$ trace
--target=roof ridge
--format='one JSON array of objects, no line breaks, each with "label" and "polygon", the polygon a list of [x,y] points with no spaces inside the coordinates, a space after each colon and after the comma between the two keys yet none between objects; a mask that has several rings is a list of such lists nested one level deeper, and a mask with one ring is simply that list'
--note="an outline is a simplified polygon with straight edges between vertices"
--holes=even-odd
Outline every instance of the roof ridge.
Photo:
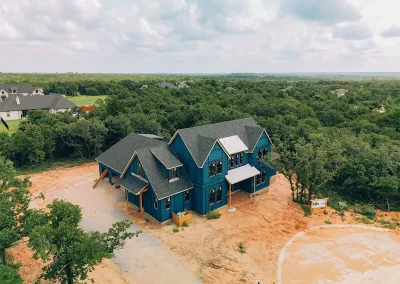
[{"label": "roof ridge", "polygon": [[215,126],[227,123],[231,123],[241,121],[247,120],[251,120],[256,121],[251,117],[246,117],[248,118],[244,118],[238,119],[225,121],[209,124],[204,125],[200,125],[186,128],[178,129],[178,131],[181,130],[196,129],[204,127]]}]

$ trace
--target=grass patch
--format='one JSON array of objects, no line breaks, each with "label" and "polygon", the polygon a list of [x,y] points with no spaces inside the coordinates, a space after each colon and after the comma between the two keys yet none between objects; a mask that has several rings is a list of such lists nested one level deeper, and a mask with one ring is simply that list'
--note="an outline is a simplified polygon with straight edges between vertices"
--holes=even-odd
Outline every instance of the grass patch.
[{"label": "grass patch", "polygon": [[241,242],[238,246],[240,254],[241,253],[242,254],[246,253],[245,248],[244,250],[244,246]]},{"label": "grass patch", "polygon": [[329,220],[327,220],[326,219],[325,224],[331,224],[333,223]]},{"label": "grass patch", "polygon": [[70,96],[66,97],[72,102],[73,102],[79,106],[90,105],[95,105],[95,102],[99,99],[103,100],[104,101],[107,96],[106,95],[96,96],[88,96],[83,95],[79,96]]},{"label": "grass patch", "polygon": [[38,165],[34,165],[18,168],[16,168],[17,174],[18,175],[24,175],[28,174],[39,173],[51,170],[56,168],[63,167],[72,167],[95,161],[92,159],[87,159],[68,158],[66,159],[59,159],[51,161],[47,161],[42,163]]},{"label": "grass patch", "polygon": [[341,216],[345,216],[345,213],[346,212],[342,211],[338,214]]},{"label": "grass patch", "polygon": [[360,217],[362,218],[359,217],[354,219],[358,222],[360,222],[366,224],[373,224],[373,222],[369,219],[364,216]]},{"label": "grass patch", "polygon": [[150,218],[146,217],[145,218],[145,222],[150,222]]},{"label": "grass patch", "polygon": [[221,214],[219,212],[215,211],[207,211],[206,216],[208,220],[215,219],[216,219],[220,218]]},{"label": "grass patch", "polygon": [[323,212],[326,216],[328,213],[325,209]]},{"label": "grass patch", "polygon": [[189,227],[189,223],[186,221],[185,220],[182,224],[183,227]]},{"label": "grass patch", "polygon": [[383,220],[382,219],[380,220],[376,221],[382,225],[390,224],[390,222],[389,221]]},{"label": "grass patch", "polygon": [[172,233],[176,233],[179,232],[179,228],[178,227],[174,227],[172,231],[174,232]]},{"label": "grass patch", "polygon": [[19,125],[22,121],[22,119],[18,119],[20,120],[9,120],[5,122],[8,124],[10,130],[6,130],[8,129],[0,122],[0,132],[4,132],[7,133],[12,134],[18,130],[19,126]]},{"label": "grass patch", "polygon": [[301,207],[304,213],[304,216],[311,216],[312,214],[310,206],[309,206],[302,204]]}]

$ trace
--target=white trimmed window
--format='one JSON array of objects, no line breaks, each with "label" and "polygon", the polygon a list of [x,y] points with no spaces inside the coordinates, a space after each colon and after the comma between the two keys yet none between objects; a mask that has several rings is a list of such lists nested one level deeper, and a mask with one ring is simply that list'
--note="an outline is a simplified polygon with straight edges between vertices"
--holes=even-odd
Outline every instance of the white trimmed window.
[{"label": "white trimmed window", "polygon": [[171,207],[171,199],[172,198],[168,197],[167,196],[165,206],[165,210],[169,210]]},{"label": "white trimmed window", "polygon": [[158,200],[156,196],[154,196],[154,208],[157,209],[158,209]]},{"label": "white trimmed window", "polygon": [[184,202],[186,202],[190,201],[190,191],[188,190],[184,192]]}]

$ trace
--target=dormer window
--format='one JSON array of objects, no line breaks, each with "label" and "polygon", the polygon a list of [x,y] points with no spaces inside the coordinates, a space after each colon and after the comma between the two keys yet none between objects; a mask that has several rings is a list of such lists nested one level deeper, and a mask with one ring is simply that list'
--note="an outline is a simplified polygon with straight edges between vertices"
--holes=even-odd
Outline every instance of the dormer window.
[{"label": "dormer window", "polygon": [[16,90],[12,90],[12,93],[16,93]]},{"label": "dormer window", "polygon": [[174,181],[179,180],[179,169],[177,168],[173,168],[169,170],[169,182],[173,182]]},{"label": "dormer window", "polygon": [[1,93],[4,94],[4,91],[2,89]]},{"label": "dormer window", "polygon": [[35,90],[35,93],[38,94],[38,90]]}]

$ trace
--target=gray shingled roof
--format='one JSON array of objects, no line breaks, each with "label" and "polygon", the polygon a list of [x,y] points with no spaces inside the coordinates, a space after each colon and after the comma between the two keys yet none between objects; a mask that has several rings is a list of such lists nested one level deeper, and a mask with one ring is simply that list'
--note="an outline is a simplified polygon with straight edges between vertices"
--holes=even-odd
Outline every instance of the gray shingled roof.
[{"label": "gray shingled roof", "polygon": [[[49,109],[71,109],[77,105],[73,103],[60,94],[41,95],[29,96],[10,94],[8,98],[4,102],[0,103],[0,111],[7,111],[26,110]],[[16,100],[17,96],[19,98],[20,104],[17,104]]]},{"label": "gray shingled roof", "polygon": [[22,93],[31,93],[33,92],[35,88],[31,85],[27,85],[9,84],[0,84],[0,90],[2,89],[10,93],[12,89],[13,90],[17,90],[17,94]]},{"label": "gray shingled roof", "polygon": [[258,125],[252,118],[247,118],[207,125],[183,129],[179,129],[178,132],[188,148],[198,166],[202,167],[210,152],[215,142],[219,139],[235,135],[239,135],[238,136],[248,148],[250,152],[253,150],[261,134],[264,129]]},{"label": "gray shingled roof", "polygon": [[174,181],[170,183],[163,170],[161,164],[157,159],[151,152],[151,149],[141,149],[136,152],[139,159],[149,181],[158,199],[160,200],[173,195],[184,191],[193,188],[193,185],[184,168],[180,168],[179,176],[179,180]]},{"label": "gray shingled roof", "polygon": [[157,135],[151,134],[138,134],[149,138],[161,140],[165,138]]},{"label": "gray shingled roof", "polygon": [[170,146],[166,145],[163,145],[163,146],[151,148],[150,150],[153,155],[168,169],[183,166],[183,165],[178,159]]},{"label": "gray shingled roof", "polygon": [[164,81],[164,82],[159,83],[159,86],[162,88],[168,88],[172,89],[177,88],[177,86],[171,83],[167,82]]},{"label": "gray shingled roof", "polygon": [[141,190],[145,188],[148,184],[148,183],[132,175],[127,178],[126,178],[121,182],[121,186],[128,190],[130,192],[136,195],[138,195]]},{"label": "gray shingled roof", "polygon": [[135,151],[144,148],[165,145],[166,143],[158,140],[145,137],[135,133],[132,133],[127,136],[111,147],[106,151],[96,158],[96,160],[109,167],[115,170],[121,174],[124,169],[128,163]]}]

